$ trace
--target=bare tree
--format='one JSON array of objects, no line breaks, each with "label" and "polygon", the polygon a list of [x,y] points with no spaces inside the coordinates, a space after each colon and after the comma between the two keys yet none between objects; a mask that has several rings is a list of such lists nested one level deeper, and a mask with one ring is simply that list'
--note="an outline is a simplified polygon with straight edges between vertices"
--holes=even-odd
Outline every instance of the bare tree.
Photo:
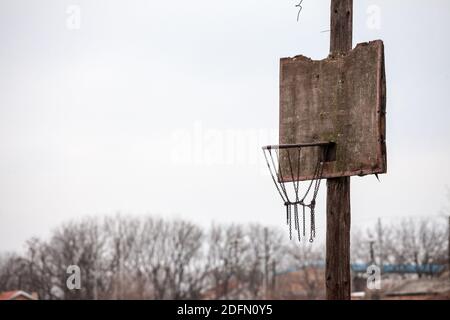
[{"label": "bare tree", "polygon": [[363,230],[357,228],[353,228],[352,232],[351,241],[351,259],[352,263],[368,263],[369,259],[368,243],[369,239],[366,233],[363,232]]},{"label": "bare tree", "polygon": [[243,267],[242,269],[242,262],[244,258],[244,252],[248,249],[243,228],[237,225],[220,226],[216,225],[211,227],[208,239],[208,248],[207,263],[209,267],[210,283],[211,291],[210,289],[211,298],[218,299],[224,299],[237,298],[240,294],[242,289],[240,281],[242,278]]},{"label": "bare tree", "polygon": [[161,219],[156,219],[148,218],[145,222],[145,226],[141,235],[140,244],[148,246],[147,252],[143,253],[139,259],[142,263],[142,271],[148,280],[151,287],[151,294],[153,299],[191,299],[200,298],[201,291],[206,273],[202,265],[202,248],[203,232],[199,227],[189,222],[179,220],[167,222]]},{"label": "bare tree", "polygon": [[317,299],[323,297],[324,293],[324,288],[322,279],[324,271],[324,247],[316,247],[310,244],[304,244],[302,245],[292,244],[289,249],[290,258],[293,262],[292,264],[295,269],[293,273],[295,281],[300,282],[296,287],[300,288],[300,292],[288,292],[294,288],[293,286],[288,286],[285,293],[297,298],[300,295],[307,299]]},{"label": "bare tree", "polygon": [[416,266],[417,274],[420,277],[424,276],[422,271],[432,264],[443,260],[444,258],[446,247],[445,238],[446,232],[442,225],[438,224],[436,221],[432,221],[425,219],[415,222],[414,220],[410,219],[402,222],[396,229],[396,245],[392,247],[394,257],[397,264],[412,264]]},{"label": "bare tree", "polygon": [[124,299],[135,294],[136,288],[133,287],[133,283],[129,278],[135,275],[136,265],[133,265],[132,255],[135,246],[138,241],[140,220],[136,218],[128,216],[124,216],[117,214],[116,216],[105,218],[103,224],[103,233],[105,234],[107,247],[105,261],[109,263],[108,272],[104,277],[108,296],[114,299]]},{"label": "bare tree", "polygon": [[[323,283],[324,249],[316,244],[314,246],[288,243],[284,232],[259,225],[214,225],[207,231],[190,222],[182,220],[170,220],[148,216],[143,218],[115,215],[101,220],[88,218],[63,224],[53,231],[48,241],[32,238],[26,244],[26,252],[22,255],[11,254],[2,256],[0,260],[0,291],[20,289],[37,293],[43,299],[226,299],[304,298],[313,299],[323,297]],[[417,273],[420,278],[426,271],[426,267],[436,263],[443,264],[447,262],[447,225],[431,219],[417,221],[406,220],[399,224],[382,224],[380,220],[372,229],[355,232],[352,244],[352,258],[354,262],[368,263],[373,260],[378,264],[411,264],[417,266]],[[66,285],[67,267],[76,264],[81,270],[82,290],[69,290]],[[373,242],[373,254],[369,251]]]},{"label": "bare tree", "polygon": [[265,227],[258,225],[250,225],[246,231],[249,241],[249,249],[245,260],[246,264],[246,283],[250,298],[270,298],[274,293],[276,278],[276,269],[286,268],[283,257],[287,251],[286,247],[285,234],[278,229]]},{"label": "bare tree", "polygon": [[16,290],[17,287],[24,288],[24,290],[29,290],[32,284],[29,280],[29,274],[28,261],[22,257],[18,255],[14,254],[8,254],[2,256],[0,260],[0,291],[7,291]]},{"label": "bare tree", "polygon": [[[99,288],[102,284],[98,276],[102,273],[100,269],[100,264],[103,260],[103,255],[106,249],[106,240],[100,226],[98,220],[88,218],[78,222],[71,222],[63,225],[54,231],[53,235],[46,247],[45,254],[51,262],[55,285],[62,293],[64,299],[97,299]],[[76,265],[81,269],[82,287],[80,290],[69,290],[66,285],[67,276],[67,268],[72,265]]]}]

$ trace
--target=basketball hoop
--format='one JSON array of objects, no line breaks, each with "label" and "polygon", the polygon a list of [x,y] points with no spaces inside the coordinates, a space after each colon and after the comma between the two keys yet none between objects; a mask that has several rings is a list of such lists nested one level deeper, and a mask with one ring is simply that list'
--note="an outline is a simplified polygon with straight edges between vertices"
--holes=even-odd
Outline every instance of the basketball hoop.
[{"label": "basketball hoop", "polygon": [[[279,193],[286,208],[286,221],[289,228],[289,236],[292,241],[292,222],[294,226],[299,242],[302,238],[306,238],[306,214],[309,209],[310,221],[309,241],[313,242],[315,238],[315,213],[316,199],[320,186],[324,164],[329,157],[328,152],[333,143],[327,142],[317,142],[319,143],[299,144],[273,145],[263,147],[264,156],[272,178],[278,192]],[[305,187],[305,191],[301,194],[300,182],[304,180],[301,176],[302,158],[305,152],[301,151],[305,149],[309,149],[309,156],[312,152],[317,155],[317,160],[312,171],[312,175]],[[300,212],[302,215],[302,226],[300,223]],[[301,206],[301,212],[298,211]]]}]

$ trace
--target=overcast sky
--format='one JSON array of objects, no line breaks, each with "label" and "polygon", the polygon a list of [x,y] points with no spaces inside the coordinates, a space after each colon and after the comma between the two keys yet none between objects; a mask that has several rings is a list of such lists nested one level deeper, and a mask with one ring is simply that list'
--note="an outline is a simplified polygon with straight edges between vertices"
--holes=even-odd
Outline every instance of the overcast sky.
[{"label": "overcast sky", "polygon": [[[0,9],[0,250],[17,250],[31,236],[45,236],[61,222],[89,215],[98,216],[118,212],[143,215],[148,213],[189,219],[206,226],[213,222],[257,222],[284,227],[283,206],[262,161],[261,145],[277,143],[279,58],[301,54],[317,59],[326,58],[329,47],[329,0],[304,0],[298,23],[295,5],[298,1],[285,0],[169,1],[143,0],[70,0],[1,0]],[[450,58],[450,1],[375,0],[369,1],[356,0],[354,6],[354,44],[380,38],[385,41],[388,94],[387,120],[388,174],[381,176],[381,184],[374,177],[352,178],[352,221],[355,228],[381,217],[436,216],[445,204],[450,175]],[[323,237],[325,191],[322,187],[318,212],[319,237]]]}]

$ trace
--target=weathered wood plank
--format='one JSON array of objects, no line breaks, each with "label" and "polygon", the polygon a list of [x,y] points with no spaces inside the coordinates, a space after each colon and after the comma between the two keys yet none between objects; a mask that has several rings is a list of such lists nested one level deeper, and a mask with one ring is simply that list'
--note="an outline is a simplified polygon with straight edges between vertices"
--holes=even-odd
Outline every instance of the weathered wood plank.
[{"label": "weathered wood plank", "polygon": [[[350,243],[351,214],[350,191],[350,177],[341,177],[327,180],[327,226],[326,249],[326,296],[328,300],[351,300]],[[330,50],[331,54],[340,53],[347,54],[352,48],[352,40],[353,0],[331,0],[331,31]],[[342,100],[347,107],[352,103],[345,103],[346,100]],[[349,96],[344,96],[344,98],[349,98]]]},{"label": "weathered wood plank", "polygon": [[[327,141],[336,143],[336,160],[324,164],[323,178],[331,178],[358,175],[386,173],[385,130],[384,120],[385,106],[384,48],[382,40],[368,43],[360,44],[346,55],[339,55],[318,61],[301,56],[281,59],[280,106],[280,144],[310,143],[320,141]],[[294,176],[294,180],[309,180],[313,177],[319,153],[319,148],[309,148],[302,151],[299,172],[295,164],[293,172],[300,174]],[[285,173],[289,167],[285,151],[281,159],[281,168]],[[291,175],[285,175],[285,181],[292,180]]]},{"label": "weathered wood plank", "polygon": [[346,300],[350,299],[351,291],[350,248],[350,235],[351,217],[350,194],[350,177],[327,179],[327,224],[326,247],[326,296],[328,300]]},{"label": "weathered wood plank", "polygon": [[331,22],[330,53],[331,55],[340,54],[345,54],[352,49],[353,15],[353,0],[337,0],[339,1],[331,0]]}]

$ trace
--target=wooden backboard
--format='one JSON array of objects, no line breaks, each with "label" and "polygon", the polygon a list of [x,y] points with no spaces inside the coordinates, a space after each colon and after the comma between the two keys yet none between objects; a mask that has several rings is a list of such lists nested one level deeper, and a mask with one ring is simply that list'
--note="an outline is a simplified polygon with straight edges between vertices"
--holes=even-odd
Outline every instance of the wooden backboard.
[{"label": "wooden backboard", "polygon": [[[360,44],[348,54],[344,56],[331,57],[317,62],[303,56],[281,59],[280,70],[280,129],[279,144],[313,143],[319,141],[335,142],[335,160],[325,162],[322,177],[328,178],[385,173],[387,169],[385,135],[386,88],[384,64],[384,50],[383,41],[377,41]],[[302,150],[300,170],[295,166],[293,171],[301,173],[295,176],[294,180],[304,181],[312,179],[320,150],[316,148],[307,148]],[[280,154],[280,167],[285,173],[288,167],[286,155]],[[293,180],[289,175],[285,175],[284,181]]]}]

